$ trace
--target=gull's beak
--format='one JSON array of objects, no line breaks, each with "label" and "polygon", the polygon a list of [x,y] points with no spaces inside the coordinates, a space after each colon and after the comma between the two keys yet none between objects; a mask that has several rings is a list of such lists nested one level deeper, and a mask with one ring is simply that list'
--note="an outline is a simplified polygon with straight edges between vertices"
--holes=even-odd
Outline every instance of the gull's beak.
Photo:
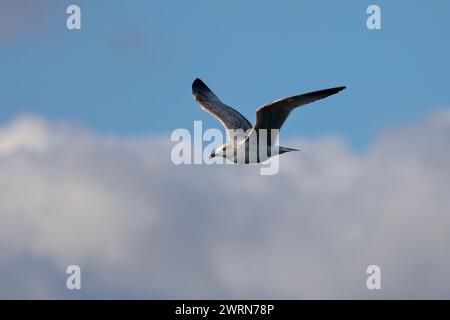
[{"label": "gull's beak", "polygon": [[215,153],[214,152],[212,153],[211,154],[209,158],[210,159],[214,158],[215,157]]}]

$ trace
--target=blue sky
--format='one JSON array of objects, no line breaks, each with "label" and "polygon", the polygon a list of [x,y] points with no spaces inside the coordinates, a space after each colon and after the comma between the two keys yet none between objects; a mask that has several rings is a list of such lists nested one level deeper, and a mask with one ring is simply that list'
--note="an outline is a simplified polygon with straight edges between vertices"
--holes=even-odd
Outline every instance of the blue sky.
[{"label": "blue sky", "polygon": [[[20,114],[27,113],[40,115],[50,119],[64,119],[80,123],[100,133],[134,136],[153,134],[164,135],[179,127],[192,128],[194,120],[204,120],[206,127],[221,127],[218,122],[198,108],[191,95],[191,82],[199,76],[227,103],[234,106],[253,122],[255,110],[258,106],[278,98],[303,92],[341,85],[349,87],[344,93],[307,107],[293,114],[283,129],[284,136],[299,136],[313,137],[335,134],[342,136],[354,147],[363,149],[382,128],[416,122],[430,111],[450,107],[450,43],[448,39],[450,5],[448,1],[308,1],[261,1],[255,2],[233,1],[44,1],[30,9],[16,10],[15,14],[24,16],[16,21],[23,21],[23,26],[15,26],[8,37],[0,38],[0,88],[1,122],[6,122]],[[82,12],[82,30],[69,31],[65,28],[66,8],[70,4],[80,4]],[[366,27],[366,7],[373,2],[382,9],[382,30],[369,31]]]}]

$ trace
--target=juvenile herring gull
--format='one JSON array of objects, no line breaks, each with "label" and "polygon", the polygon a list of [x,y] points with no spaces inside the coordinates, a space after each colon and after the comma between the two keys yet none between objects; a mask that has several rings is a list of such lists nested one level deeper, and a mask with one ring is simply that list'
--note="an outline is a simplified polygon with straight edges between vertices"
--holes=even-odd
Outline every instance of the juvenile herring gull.
[{"label": "juvenile herring gull", "polygon": [[268,159],[272,156],[298,150],[284,147],[274,144],[277,140],[279,131],[291,112],[296,108],[326,97],[334,95],[347,87],[344,86],[316,91],[277,100],[258,108],[256,112],[256,123],[254,126],[241,114],[231,107],[223,103],[206,85],[203,81],[197,78],[192,85],[193,95],[201,107],[220,121],[226,129],[228,135],[228,139],[227,143],[221,145],[211,154],[210,158],[220,156],[237,163],[257,163],[262,162]]}]

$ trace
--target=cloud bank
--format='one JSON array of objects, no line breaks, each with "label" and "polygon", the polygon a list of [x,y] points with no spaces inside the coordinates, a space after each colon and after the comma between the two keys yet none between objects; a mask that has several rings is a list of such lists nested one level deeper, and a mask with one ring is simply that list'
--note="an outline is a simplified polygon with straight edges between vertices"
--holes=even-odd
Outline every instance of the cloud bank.
[{"label": "cloud bank", "polygon": [[[21,117],[0,128],[0,281],[0,298],[370,298],[448,298],[450,293],[450,160],[450,112],[441,112],[430,116],[420,124],[386,130],[364,153],[355,153],[336,136],[315,140],[295,139],[286,145],[301,148],[303,152],[281,156],[279,173],[274,176],[259,176],[259,166],[215,165],[173,165],[170,160],[171,143],[168,136],[133,139],[99,135],[69,123],[48,121],[35,117]],[[82,291],[70,291],[65,288],[66,266],[76,264],[82,268]],[[382,272],[382,289],[370,291],[366,287],[366,267],[372,264],[380,265]]]}]

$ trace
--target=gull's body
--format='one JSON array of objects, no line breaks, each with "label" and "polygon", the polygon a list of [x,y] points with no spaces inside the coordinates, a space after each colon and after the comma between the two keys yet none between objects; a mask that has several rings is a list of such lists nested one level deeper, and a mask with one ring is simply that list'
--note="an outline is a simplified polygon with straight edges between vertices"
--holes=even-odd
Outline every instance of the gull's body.
[{"label": "gull's body", "polygon": [[192,84],[193,95],[203,109],[214,116],[223,124],[227,131],[228,135],[228,139],[227,143],[220,146],[211,155],[211,157],[220,156],[224,157],[233,162],[246,164],[263,162],[275,155],[298,150],[279,146],[277,143],[278,138],[278,133],[291,111],[298,107],[335,94],[346,88],[344,87],[339,87],[312,92],[277,100],[258,108],[256,112],[256,122],[254,126],[241,114],[237,111],[221,102],[219,98],[198,78]]}]

